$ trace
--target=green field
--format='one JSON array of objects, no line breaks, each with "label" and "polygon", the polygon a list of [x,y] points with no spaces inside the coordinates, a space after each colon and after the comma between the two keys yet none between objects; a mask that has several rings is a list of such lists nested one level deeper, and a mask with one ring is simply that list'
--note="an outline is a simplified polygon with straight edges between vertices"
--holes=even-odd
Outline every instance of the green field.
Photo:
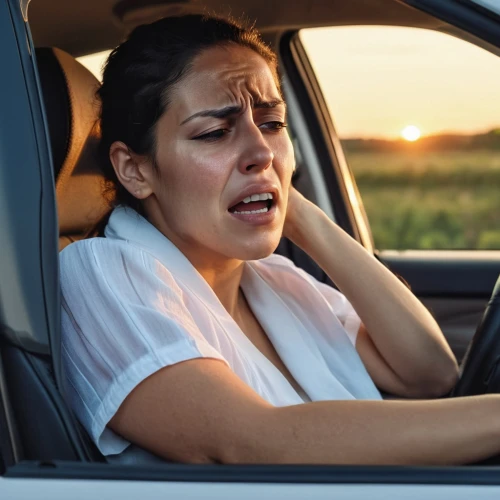
[{"label": "green field", "polygon": [[346,157],[354,173],[370,223],[377,249],[500,249],[500,151],[488,150],[424,152],[413,151],[405,152],[363,152],[346,150]]}]

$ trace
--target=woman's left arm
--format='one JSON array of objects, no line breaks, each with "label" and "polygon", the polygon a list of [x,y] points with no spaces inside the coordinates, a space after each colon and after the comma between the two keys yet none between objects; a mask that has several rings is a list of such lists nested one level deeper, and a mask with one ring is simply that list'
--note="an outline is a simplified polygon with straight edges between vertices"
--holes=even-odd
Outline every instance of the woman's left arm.
[{"label": "woman's left arm", "polygon": [[351,303],[362,320],[356,343],[356,348],[370,375],[379,388],[390,393],[407,397],[421,398],[442,396],[451,390],[456,382],[458,370],[456,360],[439,327],[430,313],[403,283],[359,244],[326,216],[322,210],[291,188],[285,225],[284,234],[313,258],[339,288]]}]

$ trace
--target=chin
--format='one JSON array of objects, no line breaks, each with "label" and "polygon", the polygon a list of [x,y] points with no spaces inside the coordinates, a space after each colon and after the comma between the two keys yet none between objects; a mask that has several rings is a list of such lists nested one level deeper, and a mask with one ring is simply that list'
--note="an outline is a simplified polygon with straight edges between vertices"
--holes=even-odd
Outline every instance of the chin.
[{"label": "chin", "polygon": [[280,238],[270,241],[254,243],[247,245],[239,246],[239,248],[234,248],[234,252],[232,255],[232,257],[242,261],[259,260],[267,257],[271,255],[276,249],[279,243]]}]

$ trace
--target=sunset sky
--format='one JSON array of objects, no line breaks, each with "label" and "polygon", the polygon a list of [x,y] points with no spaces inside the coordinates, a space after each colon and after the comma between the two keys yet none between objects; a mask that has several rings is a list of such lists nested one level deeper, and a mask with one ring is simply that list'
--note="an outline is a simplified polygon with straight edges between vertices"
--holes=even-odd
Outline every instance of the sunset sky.
[{"label": "sunset sky", "polygon": [[302,38],[318,76],[340,137],[397,137],[407,125],[417,126],[423,135],[445,132],[471,133],[484,131],[500,126],[500,58],[467,42],[444,34],[421,29],[390,27],[340,27],[302,31]]},{"label": "sunset sky", "polygon": [[[321,84],[338,132],[341,137],[373,137],[392,138],[399,137],[402,130],[409,126],[417,127],[423,135],[445,132],[474,133],[500,127],[500,58],[471,44],[444,34],[412,28],[378,27],[342,27],[311,29],[300,33]],[[98,75],[105,53],[94,57],[83,58],[83,62]]]}]

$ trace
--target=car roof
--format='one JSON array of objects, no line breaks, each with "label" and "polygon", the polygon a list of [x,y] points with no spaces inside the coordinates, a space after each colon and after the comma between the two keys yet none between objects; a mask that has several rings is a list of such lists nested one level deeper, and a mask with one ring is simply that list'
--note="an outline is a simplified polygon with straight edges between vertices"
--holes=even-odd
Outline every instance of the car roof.
[{"label": "car roof", "polygon": [[198,12],[205,8],[210,12],[229,13],[238,18],[242,16],[250,20],[255,20],[259,30],[270,35],[291,29],[332,25],[345,25],[370,24],[411,26],[434,29],[438,29],[442,23],[438,20],[406,5],[398,0],[251,0],[89,0],[74,2],[66,0],[32,0],[29,6],[28,16],[34,41],[37,46],[58,47],[76,56],[97,52],[115,47],[133,26],[167,15],[174,15],[186,12]]}]

